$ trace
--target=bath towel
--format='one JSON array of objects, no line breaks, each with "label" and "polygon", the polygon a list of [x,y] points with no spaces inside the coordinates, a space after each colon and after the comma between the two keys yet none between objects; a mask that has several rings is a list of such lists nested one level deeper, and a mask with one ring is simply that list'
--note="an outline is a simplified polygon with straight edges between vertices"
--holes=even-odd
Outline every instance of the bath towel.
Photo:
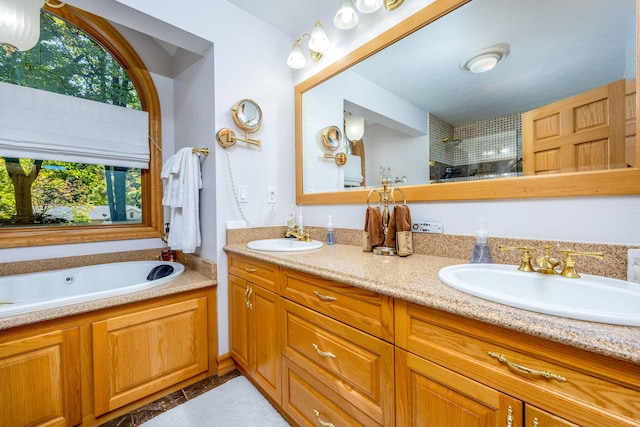
[{"label": "bath towel", "polygon": [[163,205],[170,207],[170,228],[168,244],[172,249],[180,250],[186,253],[193,253],[197,247],[201,245],[201,239],[199,219],[199,191],[202,187],[199,156],[195,153],[191,147],[181,149],[167,160],[163,166],[161,177],[163,181]]},{"label": "bath towel", "polygon": [[368,207],[366,211],[363,238],[363,251],[370,251],[374,248],[382,244],[384,240],[382,225],[382,216],[379,208],[375,207]]},{"label": "bath towel", "polygon": [[411,216],[409,207],[406,205],[398,205],[394,207],[389,223],[388,231],[385,237],[384,246],[394,248],[399,256],[406,256],[413,253],[412,247]]}]

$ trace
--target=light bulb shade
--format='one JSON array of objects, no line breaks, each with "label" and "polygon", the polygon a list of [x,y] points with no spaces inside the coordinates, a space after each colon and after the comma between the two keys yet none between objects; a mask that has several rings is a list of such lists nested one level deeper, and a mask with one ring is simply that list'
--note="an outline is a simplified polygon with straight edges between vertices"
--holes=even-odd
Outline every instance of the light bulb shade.
[{"label": "light bulb shade", "polygon": [[338,28],[344,30],[350,29],[355,27],[358,23],[358,17],[353,6],[352,0],[340,0],[338,7],[338,10],[334,18],[334,25]]},{"label": "light bulb shade", "polygon": [[40,10],[44,4],[44,0],[3,0],[0,3],[0,43],[7,52],[18,50],[23,51],[28,50],[34,47],[38,41],[40,36]]},{"label": "light bulb shade", "polygon": [[362,13],[367,14],[375,12],[381,8],[383,4],[383,0],[356,0],[356,7],[358,11]]},{"label": "light bulb shade", "polygon": [[320,53],[327,51],[330,46],[330,42],[320,22],[318,21],[315,26],[310,36],[310,39],[308,45],[310,50]]},{"label": "light bulb shade", "polygon": [[287,62],[288,66],[294,69],[299,69],[304,68],[306,64],[306,60],[299,44],[296,43],[292,48],[288,57]]},{"label": "light bulb shade", "polygon": [[362,139],[364,135],[364,129],[365,121],[364,117],[356,115],[349,113],[345,113],[344,117],[345,127],[345,135],[349,141],[358,141]]}]

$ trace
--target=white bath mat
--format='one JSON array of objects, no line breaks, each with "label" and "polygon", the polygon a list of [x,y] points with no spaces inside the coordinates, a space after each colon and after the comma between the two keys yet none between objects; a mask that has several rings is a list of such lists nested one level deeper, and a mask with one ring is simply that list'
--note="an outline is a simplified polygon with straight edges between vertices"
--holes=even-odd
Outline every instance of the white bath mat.
[{"label": "white bath mat", "polygon": [[152,419],[142,424],[146,427],[203,427],[207,426],[224,427],[252,426],[271,427],[289,427],[290,425],[245,377],[239,376]]}]

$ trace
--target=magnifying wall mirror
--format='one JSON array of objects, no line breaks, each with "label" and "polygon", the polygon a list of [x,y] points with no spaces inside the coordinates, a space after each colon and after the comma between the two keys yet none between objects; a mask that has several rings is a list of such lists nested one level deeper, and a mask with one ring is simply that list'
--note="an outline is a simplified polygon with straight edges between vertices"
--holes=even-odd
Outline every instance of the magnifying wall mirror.
[{"label": "magnifying wall mirror", "polygon": [[257,132],[261,128],[263,117],[262,111],[259,105],[254,101],[250,99],[243,99],[235,104],[232,108],[232,118],[237,127],[244,131],[245,135],[243,139],[236,137],[235,132],[228,128],[223,128],[217,132],[216,137],[219,144],[224,148],[228,148],[234,145],[238,141],[246,142],[253,145],[260,146],[261,142],[260,140],[249,138],[249,134]]},{"label": "magnifying wall mirror", "polygon": [[[346,112],[366,118],[361,159],[367,187],[378,186],[380,168],[391,171],[391,178],[406,177],[405,190],[408,200],[415,201],[640,194],[640,151],[636,137],[637,119],[637,0],[621,0],[614,3],[591,0],[556,1],[552,0],[438,0],[296,87],[296,138],[297,204],[364,202],[368,189],[336,183],[335,165],[326,164],[318,155],[317,133],[324,123],[341,123]],[[488,61],[496,64],[494,69],[478,74]]]}]

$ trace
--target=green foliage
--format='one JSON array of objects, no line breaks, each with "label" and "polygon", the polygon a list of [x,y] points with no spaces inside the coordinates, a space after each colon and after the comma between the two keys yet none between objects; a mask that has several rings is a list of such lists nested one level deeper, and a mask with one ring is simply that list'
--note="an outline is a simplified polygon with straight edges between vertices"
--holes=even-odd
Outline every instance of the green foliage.
[{"label": "green foliage", "polygon": [[0,81],[101,102],[141,110],[140,101],[133,83],[126,72],[110,53],[88,35],[72,25],[44,11],[41,14],[41,41],[31,50],[24,52],[15,52],[10,58],[0,54]]},{"label": "green foliage", "polygon": [[[106,49],[78,28],[42,10],[40,42],[31,50],[24,52],[15,52],[10,58],[0,54],[0,81],[129,108],[141,110],[141,103],[133,83],[121,65]],[[42,224],[67,222],[46,214],[51,208],[66,209],[72,224],[90,223],[89,212],[96,206],[113,205],[114,201],[110,200],[104,166],[52,161],[45,160],[39,173],[31,188],[31,201],[33,205],[33,224]],[[141,171],[137,169],[127,169],[119,174],[116,186],[111,182],[111,193],[118,192],[121,205],[130,205],[141,208]],[[7,171],[5,159],[0,156],[0,224],[14,224],[13,219],[16,215],[16,204],[14,186]],[[20,159],[20,164],[26,175],[31,171],[35,161],[28,159]],[[125,215],[126,206],[117,206],[118,215]]]}]

